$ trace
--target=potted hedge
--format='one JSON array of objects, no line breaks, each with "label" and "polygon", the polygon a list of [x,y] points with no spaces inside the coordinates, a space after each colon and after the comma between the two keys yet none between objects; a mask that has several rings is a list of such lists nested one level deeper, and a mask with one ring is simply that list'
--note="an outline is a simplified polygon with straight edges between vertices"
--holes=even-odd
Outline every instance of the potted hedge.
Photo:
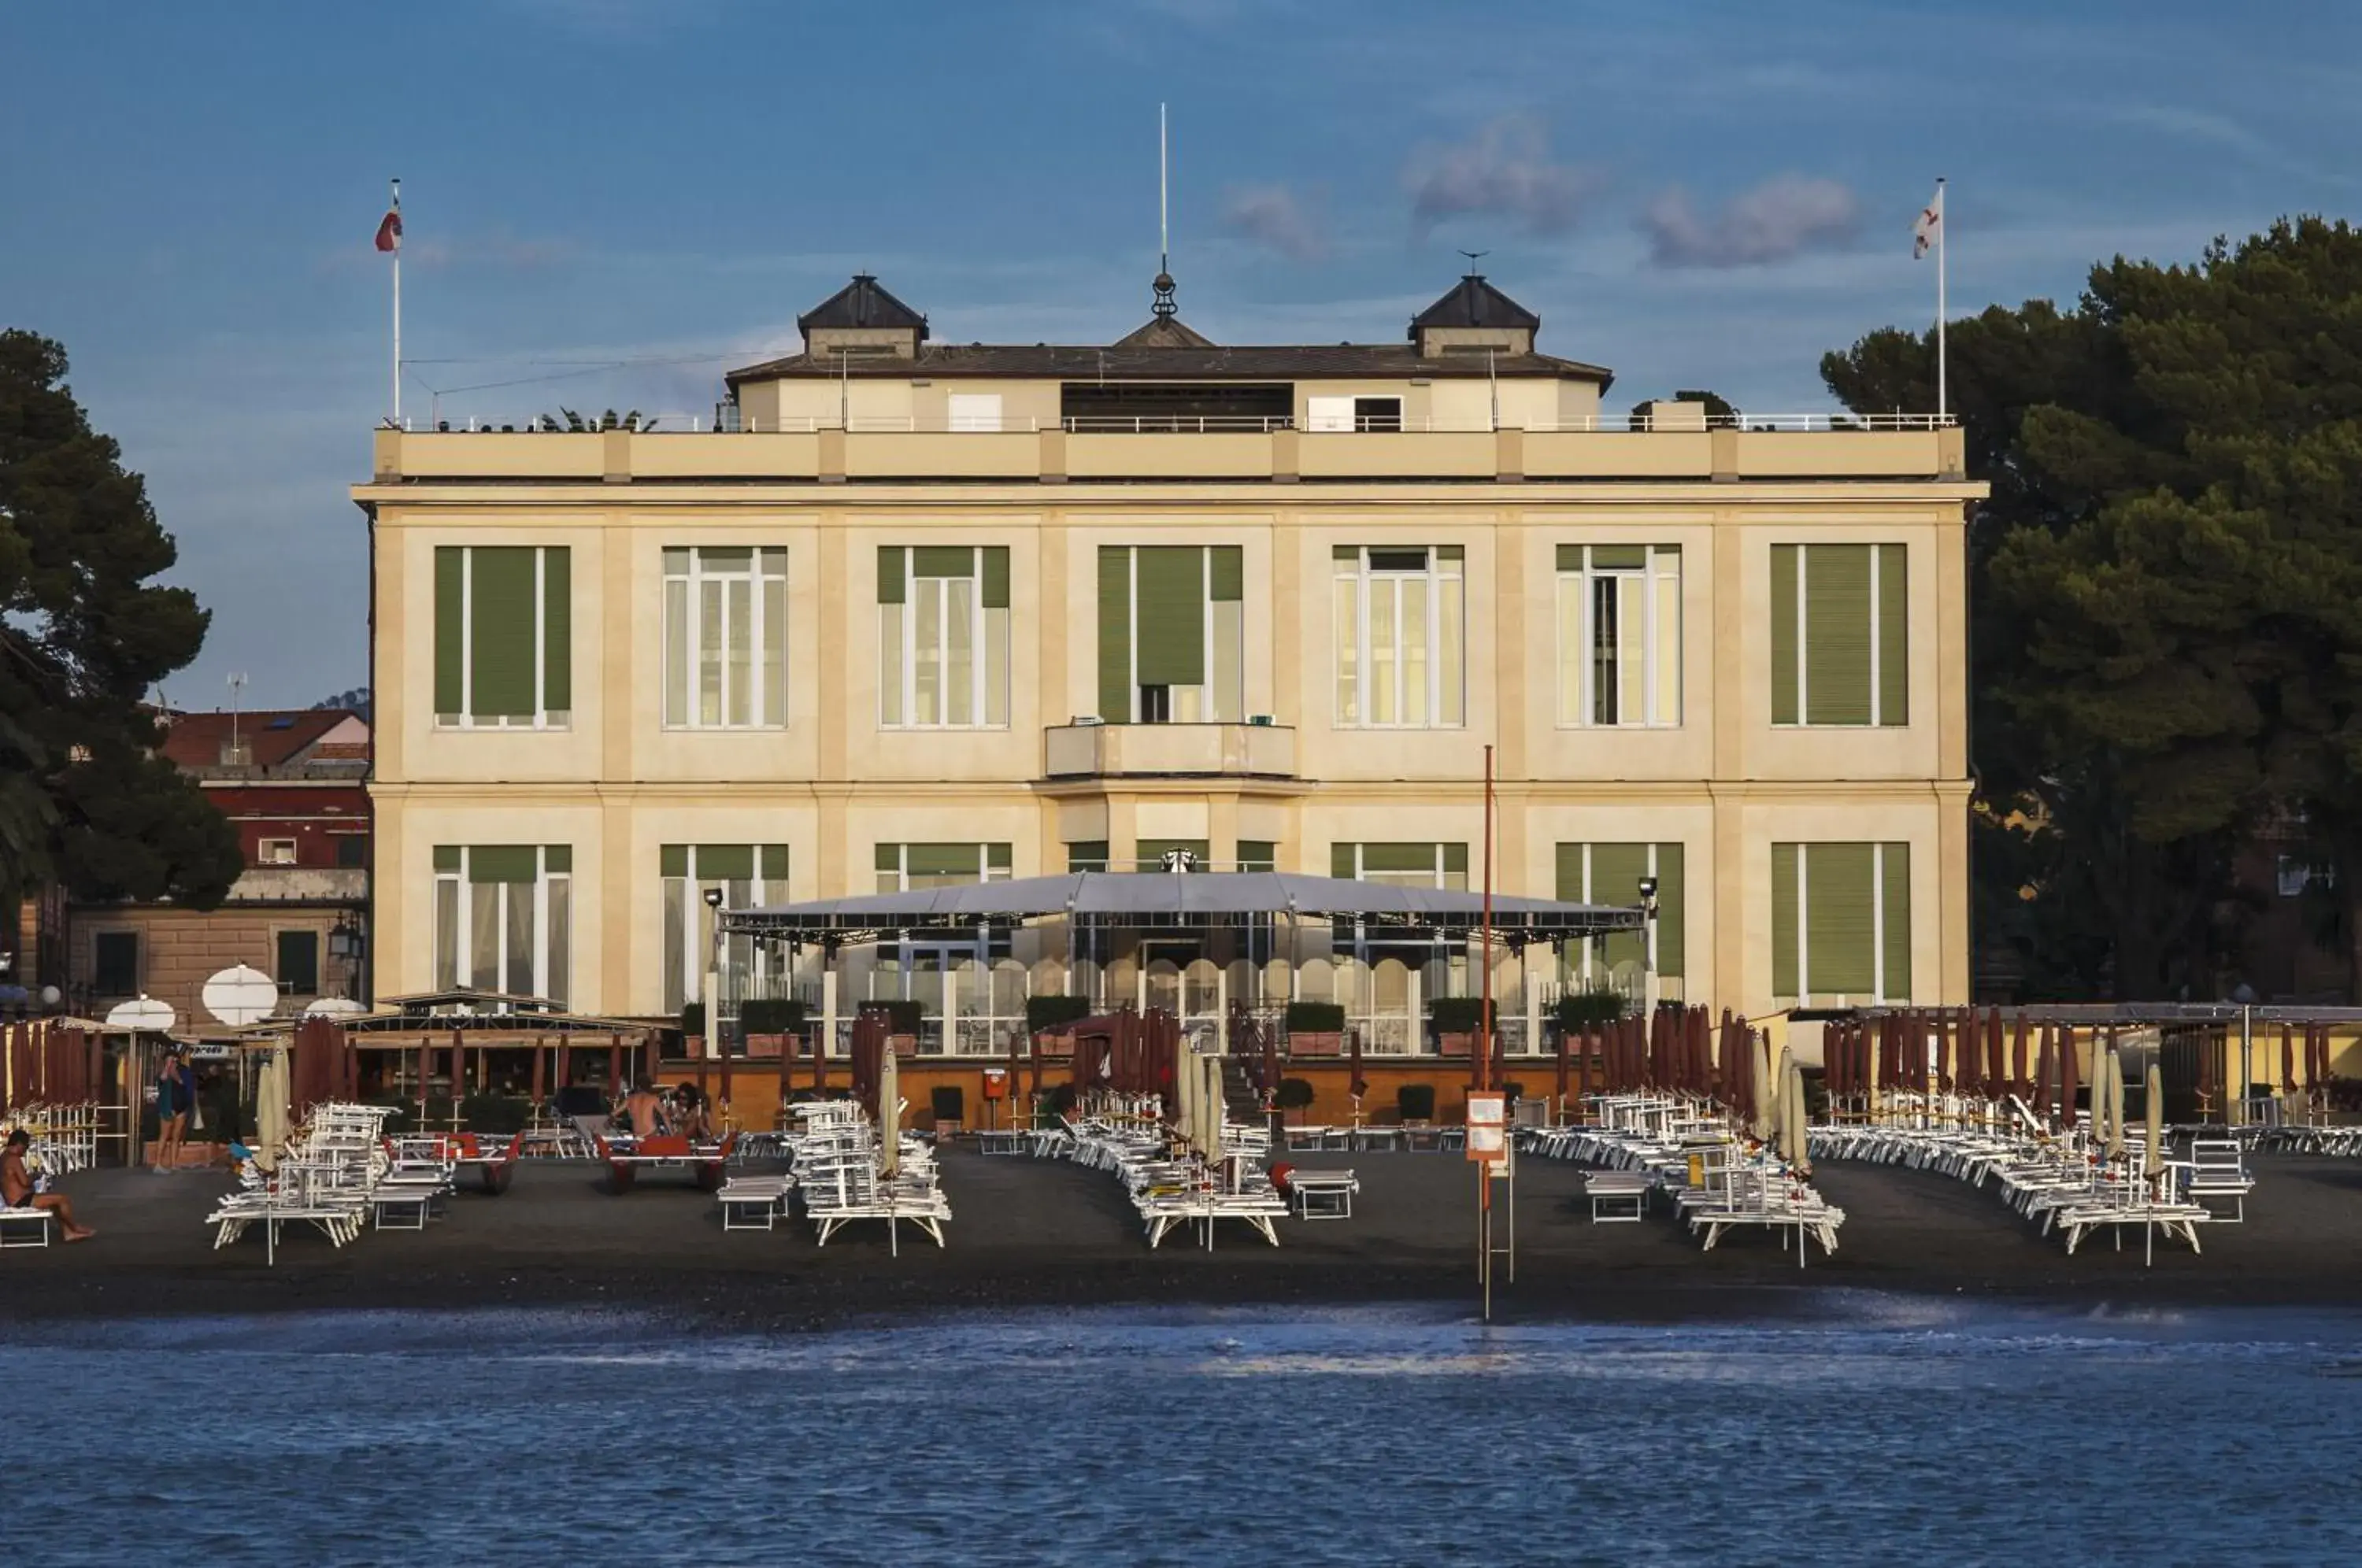
[{"label": "potted hedge", "polygon": [[794,999],[749,999],[741,1006],[741,1028],[747,1056],[776,1059],[785,1055],[789,1037],[802,1034],[808,1015],[807,1004]]},{"label": "potted hedge", "polygon": [[1336,1056],[1342,1054],[1345,1016],[1341,1004],[1315,1001],[1292,1001],[1286,1005],[1284,1017],[1290,1056]]},{"label": "potted hedge", "polygon": [[1484,1001],[1482,998],[1440,997],[1430,1002],[1430,1018],[1440,1054],[1446,1058],[1473,1059],[1474,1040],[1483,1024]]},{"label": "potted hedge", "polygon": [[1026,1004],[1027,1031],[1033,1037],[1035,1055],[1071,1057],[1074,1050],[1073,1024],[1091,1014],[1087,998],[1059,995],[1041,995],[1028,998]]},{"label": "potted hedge", "polygon": [[1572,1033],[1616,1021],[1627,1015],[1629,1000],[1620,992],[1606,987],[1566,993],[1556,1003],[1555,1019],[1562,1029]]},{"label": "potted hedge", "polygon": [[1436,1089],[1431,1084],[1406,1084],[1397,1088],[1397,1105],[1399,1119],[1405,1126],[1429,1126],[1433,1121],[1436,1101]]},{"label": "potted hedge", "polygon": [[704,1041],[706,1031],[706,1006],[701,1000],[685,1003],[680,1015],[680,1027],[684,1054],[691,1059],[701,1058],[704,1054]]},{"label": "potted hedge", "polygon": [[917,1043],[923,1015],[922,1004],[916,999],[869,1000],[860,1004],[859,1011],[883,1013],[888,1021],[889,1045],[898,1056],[909,1058],[916,1055]]},{"label": "potted hedge", "polygon": [[1297,1077],[1283,1077],[1277,1085],[1275,1099],[1275,1106],[1284,1117],[1290,1111],[1303,1112],[1311,1106],[1315,1099],[1313,1085],[1308,1080]]}]

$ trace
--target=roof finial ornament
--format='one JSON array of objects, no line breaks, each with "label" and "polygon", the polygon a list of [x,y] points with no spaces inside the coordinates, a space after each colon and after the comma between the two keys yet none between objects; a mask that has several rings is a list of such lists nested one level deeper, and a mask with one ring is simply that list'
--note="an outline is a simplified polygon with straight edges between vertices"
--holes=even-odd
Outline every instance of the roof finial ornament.
[{"label": "roof finial ornament", "polygon": [[1488,254],[1490,250],[1459,250],[1458,253],[1467,259],[1469,263],[1468,271],[1466,275],[1473,278],[1480,275],[1476,270],[1476,262]]},{"label": "roof finial ornament", "polygon": [[1159,319],[1169,319],[1178,312],[1174,297],[1175,281],[1169,272],[1169,204],[1168,144],[1166,126],[1166,105],[1160,102],[1160,270],[1153,282],[1153,314]]}]

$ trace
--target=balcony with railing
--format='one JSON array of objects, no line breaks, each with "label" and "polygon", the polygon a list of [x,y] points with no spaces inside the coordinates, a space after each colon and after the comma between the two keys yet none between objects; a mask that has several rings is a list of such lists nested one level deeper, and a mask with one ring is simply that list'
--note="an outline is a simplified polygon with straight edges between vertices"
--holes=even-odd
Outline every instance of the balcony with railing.
[{"label": "balcony with railing", "polygon": [[1959,427],[1948,416],[1811,414],[1603,417],[1500,426],[1404,418],[1364,428],[1304,429],[1286,415],[1084,414],[1063,419],[878,417],[711,420],[659,416],[637,428],[587,432],[515,425],[387,425],[376,432],[376,481],[613,483],[1175,480],[1663,480],[1961,478],[1964,448]]},{"label": "balcony with railing", "polygon": [[1044,734],[1044,777],[1052,780],[1095,778],[1182,777],[1293,778],[1297,773],[1296,732],[1292,727],[1268,723],[1076,723],[1049,727]]}]

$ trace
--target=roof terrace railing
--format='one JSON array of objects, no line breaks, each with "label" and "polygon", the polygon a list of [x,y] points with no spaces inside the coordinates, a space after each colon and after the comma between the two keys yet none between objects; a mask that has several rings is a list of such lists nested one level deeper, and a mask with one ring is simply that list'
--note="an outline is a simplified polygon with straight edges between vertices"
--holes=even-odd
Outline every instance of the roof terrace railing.
[{"label": "roof terrace railing", "polygon": [[[1300,426],[1289,416],[1148,414],[1070,416],[1052,423],[1027,416],[933,418],[856,415],[843,423],[835,417],[793,416],[766,420],[745,416],[721,423],[691,414],[646,416],[632,433],[645,435],[724,434],[816,434],[842,429],[852,435],[1035,434],[1047,427],[1073,434],[1269,434],[1303,428],[1309,435],[1527,433],[1698,434],[1714,428],[1749,433],[1933,431],[1957,426],[1953,414],[1743,414],[1675,417],[1592,415],[1568,420],[1493,424],[1454,420],[1363,416],[1352,425]],[[411,433],[597,434],[531,419],[522,425],[476,419],[430,422],[408,417],[389,425]]]}]

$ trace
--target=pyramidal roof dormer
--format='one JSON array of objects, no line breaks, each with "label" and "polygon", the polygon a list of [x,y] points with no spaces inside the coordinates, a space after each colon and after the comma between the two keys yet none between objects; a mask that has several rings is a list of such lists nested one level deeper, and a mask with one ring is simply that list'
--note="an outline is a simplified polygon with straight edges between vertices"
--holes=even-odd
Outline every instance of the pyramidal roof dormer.
[{"label": "pyramidal roof dormer", "polygon": [[818,357],[843,352],[915,359],[919,344],[929,337],[928,320],[884,288],[872,274],[861,273],[827,300],[797,318],[807,355]]},{"label": "pyramidal roof dormer", "polygon": [[1453,350],[1487,349],[1508,354],[1531,354],[1540,318],[1472,271],[1411,321],[1408,335],[1422,357],[1436,357]]}]

